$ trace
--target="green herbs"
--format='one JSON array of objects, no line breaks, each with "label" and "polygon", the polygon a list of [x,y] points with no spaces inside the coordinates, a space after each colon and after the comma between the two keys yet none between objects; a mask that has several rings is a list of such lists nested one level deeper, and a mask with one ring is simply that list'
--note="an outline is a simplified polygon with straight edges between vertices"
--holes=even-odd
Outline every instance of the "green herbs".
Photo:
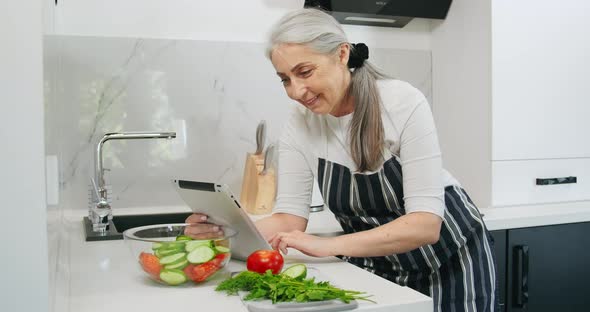
[{"label": "green herbs", "polygon": [[216,287],[216,291],[224,291],[231,295],[237,295],[239,291],[250,291],[243,299],[248,300],[271,299],[273,303],[294,301],[299,302],[317,301],[338,299],[348,304],[353,299],[372,301],[362,292],[341,289],[333,286],[328,282],[315,282],[314,278],[299,280],[281,274],[275,275],[269,270],[264,274],[260,274],[255,272],[245,271],[237,275],[222,282]]}]

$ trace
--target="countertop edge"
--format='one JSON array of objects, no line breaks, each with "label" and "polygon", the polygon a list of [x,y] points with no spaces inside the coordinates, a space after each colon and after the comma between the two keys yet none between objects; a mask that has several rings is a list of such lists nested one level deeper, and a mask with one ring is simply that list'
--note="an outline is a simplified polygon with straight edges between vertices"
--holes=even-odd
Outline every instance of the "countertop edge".
[{"label": "countertop edge", "polygon": [[[543,204],[484,208],[480,208],[486,226],[490,231],[520,228],[555,225],[571,223],[590,222],[590,201],[579,201],[577,202],[567,202]],[[310,214],[310,220],[314,219],[313,224],[308,232],[320,235],[325,235],[342,233],[342,229],[337,222],[327,207],[324,211]],[[176,206],[163,206],[120,208],[114,208],[112,212],[116,215],[150,214],[165,213],[191,212],[187,206],[178,205]],[[82,217],[86,214],[86,210],[76,209],[64,210],[64,217],[72,221]],[[268,215],[251,215],[253,221]]]},{"label": "countertop edge", "polygon": [[578,202],[566,202],[534,205],[512,206],[487,208],[479,209],[484,215],[484,221],[489,231],[554,225],[563,224],[585,222],[590,221],[590,201],[580,201]]}]

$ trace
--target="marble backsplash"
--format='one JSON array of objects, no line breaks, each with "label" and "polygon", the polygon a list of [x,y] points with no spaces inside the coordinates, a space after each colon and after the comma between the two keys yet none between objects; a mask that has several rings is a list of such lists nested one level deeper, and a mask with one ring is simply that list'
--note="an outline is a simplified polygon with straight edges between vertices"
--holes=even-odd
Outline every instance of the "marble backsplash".
[{"label": "marble backsplash", "polygon": [[[267,120],[267,142],[273,142],[279,137],[282,126],[293,103],[287,96],[271,64],[264,55],[264,43],[252,43],[64,36],[45,36],[45,51],[46,154],[58,156],[59,207],[87,209],[88,185],[94,173],[93,165],[95,145],[104,133],[123,131],[177,131],[178,137],[172,140],[147,140],[109,141],[104,148],[105,177],[112,190],[112,204],[115,215],[118,207],[128,207],[183,205],[171,186],[170,179],[177,178],[226,183],[239,196],[245,155],[255,150],[255,127],[261,119]],[[421,90],[431,101],[431,51],[380,49],[371,49],[371,61],[392,76],[409,82]]]}]

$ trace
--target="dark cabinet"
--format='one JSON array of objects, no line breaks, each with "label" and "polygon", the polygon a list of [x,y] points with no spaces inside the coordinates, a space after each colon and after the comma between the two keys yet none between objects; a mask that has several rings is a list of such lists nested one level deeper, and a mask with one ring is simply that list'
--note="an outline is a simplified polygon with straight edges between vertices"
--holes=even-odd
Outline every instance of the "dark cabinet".
[{"label": "dark cabinet", "polygon": [[499,231],[491,231],[490,234],[492,235],[493,243],[493,251],[494,251],[497,268],[497,272],[496,273],[498,281],[498,293],[500,305],[500,312],[505,312],[506,310],[505,306],[506,280],[506,262],[507,230],[501,230]]},{"label": "dark cabinet", "polygon": [[511,312],[529,311],[533,312],[556,311],[580,312],[590,310],[590,223],[579,223],[493,231],[491,233],[495,241],[495,248],[497,262],[500,288],[500,301],[505,304],[502,311]]}]

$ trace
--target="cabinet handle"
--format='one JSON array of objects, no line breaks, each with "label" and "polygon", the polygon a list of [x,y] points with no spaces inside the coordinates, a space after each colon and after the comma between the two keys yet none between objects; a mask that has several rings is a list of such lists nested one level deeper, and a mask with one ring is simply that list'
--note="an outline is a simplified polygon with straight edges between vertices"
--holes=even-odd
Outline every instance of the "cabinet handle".
[{"label": "cabinet handle", "polygon": [[529,294],[528,291],[528,279],[529,257],[529,247],[525,245],[514,246],[514,269],[515,275],[513,281],[513,306],[520,308],[525,308],[528,301]]},{"label": "cabinet handle", "polygon": [[566,184],[570,184],[577,183],[577,177],[575,176],[570,176],[568,177],[545,178],[537,178],[536,181],[536,185],[545,185]]}]

